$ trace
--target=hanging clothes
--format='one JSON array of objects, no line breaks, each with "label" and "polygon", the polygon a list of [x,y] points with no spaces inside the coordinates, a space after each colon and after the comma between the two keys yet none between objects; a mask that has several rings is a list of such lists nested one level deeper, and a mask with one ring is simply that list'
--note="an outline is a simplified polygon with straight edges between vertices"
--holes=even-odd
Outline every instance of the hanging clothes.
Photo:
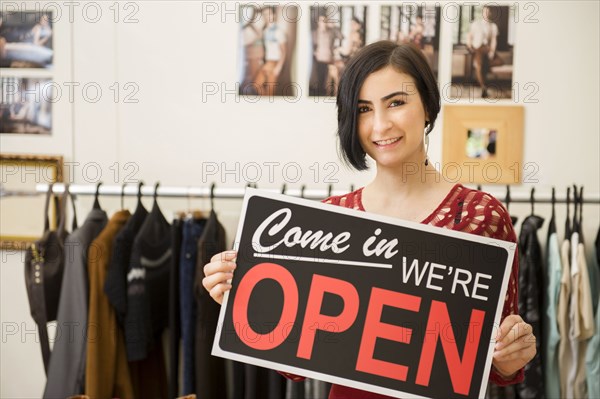
[{"label": "hanging clothes", "polygon": [[[171,227],[162,213],[155,199],[151,212],[145,219],[136,236],[133,243],[127,279],[128,284],[127,311],[125,319],[125,332],[127,347],[127,356],[129,361],[133,362],[146,360],[150,365],[146,371],[154,374],[148,375],[144,378],[137,376],[136,381],[146,381],[139,389],[145,392],[153,393],[154,397],[167,397],[167,388],[166,367],[163,354],[162,335],[168,322],[169,285],[171,258]],[[144,367],[138,363],[137,373],[144,375]]]},{"label": "hanging clothes", "polygon": [[[257,398],[274,399],[286,398],[286,379],[274,370],[269,369],[249,364],[237,363],[238,367],[235,371],[238,384],[235,388],[236,393],[233,396],[234,399],[253,399]],[[296,399],[302,399],[310,397],[304,395],[304,387],[302,390],[302,396],[295,396]],[[296,388],[295,392],[299,392]],[[302,382],[300,385],[304,385]]]},{"label": "hanging clothes", "polygon": [[113,246],[113,250],[104,288],[106,294],[110,303],[114,307],[118,323],[123,328],[125,317],[127,310],[127,275],[131,254],[134,239],[148,214],[148,212],[140,202],[139,202],[134,213],[120,232],[116,235]]},{"label": "hanging clothes", "polygon": [[286,383],[286,394],[285,399],[305,399],[305,385],[302,383],[298,383],[292,380],[293,379],[288,379]]},{"label": "hanging clothes", "polygon": [[168,318],[168,295],[169,267],[171,260],[171,247],[170,226],[156,204],[155,204],[143,224],[134,241],[127,277],[128,287],[127,310],[125,328],[127,344],[127,354],[130,361],[141,360],[147,357],[149,350],[155,342],[160,343],[160,335],[166,326]]},{"label": "hanging clothes", "polygon": [[156,345],[150,348],[146,358],[142,360],[129,362],[129,367],[134,394],[134,398],[155,399],[161,399],[167,397],[167,392],[166,367],[163,348],[163,345]]},{"label": "hanging clothes", "polygon": [[561,260],[558,236],[557,235],[554,213],[549,223],[546,247],[546,259],[547,261],[544,276],[544,300],[543,305],[544,313],[542,333],[542,349],[544,372],[544,383],[545,393],[547,398],[560,398],[560,388],[558,348],[560,337],[557,316],[562,271],[562,264]]},{"label": "hanging clothes", "polygon": [[120,211],[114,214],[106,226],[90,246],[88,262],[89,285],[90,291],[87,330],[87,348],[85,390],[85,394],[95,399],[109,399],[115,397],[132,398],[134,394],[128,367],[122,330],[118,327],[115,312],[103,290],[114,238],[130,217],[129,211]]},{"label": "hanging clothes", "polygon": [[183,350],[183,395],[191,394],[195,392],[195,361],[194,357],[195,349],[196,305],[194,294],[194,287],[198,249],[198,241],[201,236],[207,219],[199,219],[189,218],[184,221],[183,228],[179,267],[179,282],[181,331]]},{"label": "hanging clothes", "polygon": [[225,230],[219,221],[215,212],[212,209],[205,224],[201,236],[197,242],[197,253],[194,291],[196,304],[195,359],[195,388],[197,394],[202,395],[202,399],[221,399],[227,391],[226,368],[225,360],[211,355],[220,309],[220,305],[213,300],[203,286],[202,281],[204,274],[203,268],[215,254],[225,251]]},{"label": "hanging clothes", "polygon": [[[537,231],[542,225],[544,220],[540,216],[529,215],[522,223],[519,239],[519,262],[520,266],[519,273],[519,309],[523,320],[531,325],[533,329],[533,334],[537,337],[541,337],[541,313],[542,297],[539,282],[543,281],[541,248],[537,235]],[[537,339],[536,344],[537,354],[525,367],[525,377],[524,381],[516,385],[517,398],[544,398],[544,390],[540,344],[542,339]]]},{"label": "hanging clothes", "polygon": [[64,398],[85,392],[86,336],[86,330],[88,315],[88,299],[89,295],[88,276],[88,249],[93,241],[105,227],[108,221],[107,213],[99,209],[93,209],[81,226],[65,239],[65,257],[64,270],[57,317],[57,333],[61,331],[61,336],[56,338],[50,359],[48,375],[43,398]]},{"label": "hanging clothes", "polygon": [[181,396],[179,388],[179,360],[181,332],[179,292],[179,257],[175,254],[180,254],[182,238],[182,228],[183,222],[180,218],[175,218],[172,223],[171,232],[171,246],[172,252],[169,282],[169,379],[168,398],[175,398]]},{"label": "hanging clothes", "polygon": [[572,253],[571,286],[572,286],[569,315],[571,328],[569,334],[571,342],[571,348],[573,355],[573,366],[570,373],[569,384],[570,389],[567,393],[568,397],[581,398],[587,398],[587,389],[585,365],[586,358],[587,342],[594,334],[594,317],[591,298],[588,269],[585,257],[585,249],[578,232],[574,232],[572,238]]},{"label": "hanging clothes", "polygon": [[557,321],[560,337],[558,353],[559,351],[560,398],[567,398],[569,373],[573,364],[573,356],[571,350],[569,335],[570,326],[569,309],[569,303],[571,294],[570,249],[570,238],[567,234],[561,246],[561,259],[562,271],[560,283],[559,299],[557,311]]},{"label": "hanging clothes", "polygon": [[600,298],[600,228],[595,241],[595,253],[589,268],[590,284],[593,312],[595,316],[595,333],[588,343],[586,354],[586,363],[587,393],[589,398],[600,398],[600,308],[599,304]]}]

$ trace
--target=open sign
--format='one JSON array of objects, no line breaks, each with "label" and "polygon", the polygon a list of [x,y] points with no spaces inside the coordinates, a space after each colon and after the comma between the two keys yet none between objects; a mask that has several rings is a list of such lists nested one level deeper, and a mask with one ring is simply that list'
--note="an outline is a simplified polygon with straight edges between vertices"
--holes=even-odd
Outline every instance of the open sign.
[{"label": "open sign", "polygon": [[515,249],[511,243],[399,220],[300,199],[249,190],[245,200],[236,242],[239,253],[231,290],[223,302],[212,354],[235,360],[396,397],[483,397],[490,369],[493,340],[499,321]]}]

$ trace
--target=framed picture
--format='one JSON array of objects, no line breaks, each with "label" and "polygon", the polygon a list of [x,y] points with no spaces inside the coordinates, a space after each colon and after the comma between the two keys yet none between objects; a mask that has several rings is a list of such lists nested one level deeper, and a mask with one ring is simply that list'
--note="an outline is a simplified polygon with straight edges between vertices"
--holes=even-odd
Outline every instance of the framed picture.
[{"label": "framed picture", "polygon": [[446,178],[466,183],[493,184],[520,184],[522,176],[524,110],[522,106],[474,106],[446,105],[444,109],[443,152],[443,173]]},{"label": "framed picture", "polygon": [[53,63],[53,27],[52,29],[53,16],[52,12],[29,11],[19,12],[5,12],[0,12],[0,67],[19,68],[51,68]]},{"label": "framed picture", "polygon": [[309,66],[310,75],[309,80],[309,96],[336,96],[340,77],[350,57],[360,49],[365,46],[366,34],[367,6],[361,5],[339,5],[335,3],[327,3],[323,5],[310,7],[311,13],[310,61]]},{"label": "framed picture", "polygon": [[513,62],[515,39],[515,19],[513,15],[514,7],[500,6],[494,3],[489,4],[465,5],[459,7],[459,19],[453,26],[453,40],[451,92],[451,98],[469,99],[476,98],[512,99]]},{"label": "framed picture", "polygon": [[[44,229],[44,215],[45,196],[36,192],[36,183],[46,184],[63,181],[63,156],[28,155],[22,154],[0,154],[0,171],[1,175],[0,188],[0,249],[26,249],[28,245],[41,237]],[[56,226],[56,208],[50,212],[50,226]]]},{"label": "framed picture", "polygon": [[296,43],[296,32],[299,15],[298,7],[286,5],[260,6],[256,4],[240,5],[240,50],[239,95],[278,96],[296,97],[297,88],[293,74],[292,62],[294,58]]},{"label": "framed picture", "polygon": [[0,133],[33,134],[51,134],[52,130],[52,117],[53,83],[49,78],[27,78],[12,76],[2,76],[0,82]]},{"label": "framed picture", "polygon": [[437,78],[438,74],[440,29],[440,5],[428,4],[423,3],[419,6],[415,3],[408,2],[400,5],[381,5],[380,33],[380,39],[393,41],[399,44],[404,43],[412,43],[421,49],[428,61],[429,65]]}]

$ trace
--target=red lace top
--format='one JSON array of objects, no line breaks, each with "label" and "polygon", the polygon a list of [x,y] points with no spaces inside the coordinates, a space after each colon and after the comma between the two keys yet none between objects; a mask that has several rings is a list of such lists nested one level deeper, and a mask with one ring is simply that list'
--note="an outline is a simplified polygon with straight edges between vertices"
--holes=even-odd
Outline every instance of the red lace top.
[{"label": "red lace top", "polygon": [[[500,201],[491,195],[484,192],[467,188],[457,183],[433,212],[421,223],[517,243],[517,238],[508,213]],[[507,315],[518,314],[518,254],[515,253],[513,264],[501,319],[502,321]],[[352,388],[333,384],[329,399],[383,399],[389,397]],[[362,188],[341,196],[331,196],[322,202],[363,211],[365,210],[362,204]],[[496,384],[502,386],[523,382],[524,374],[523,368],[510,380],[505,380],[492,369],[489,379]],[[286,373],[281,374],[295,381],[303,380],[305,378]]]}]

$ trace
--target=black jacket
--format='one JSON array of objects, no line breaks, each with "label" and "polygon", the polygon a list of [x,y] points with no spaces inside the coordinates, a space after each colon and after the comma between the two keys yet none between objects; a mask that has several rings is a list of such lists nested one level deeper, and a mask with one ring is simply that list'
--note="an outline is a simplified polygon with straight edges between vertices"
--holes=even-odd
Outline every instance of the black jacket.
[{"label": "black jacket", "polygon": [[542,307],[543,301],[543,270],[541,249],[537,234],[537,230],[543,225],[544,219],[538,216],[530,215],[522,223],[519,239],[520,268],[519,273],[519,310],[524,321],[532,325],[536,341],[537,354],[525,367],[525,381],[516,385],[516,397],[521,398],[544,399],[544,383],[541,353],[541,322],[543,311]]}]

